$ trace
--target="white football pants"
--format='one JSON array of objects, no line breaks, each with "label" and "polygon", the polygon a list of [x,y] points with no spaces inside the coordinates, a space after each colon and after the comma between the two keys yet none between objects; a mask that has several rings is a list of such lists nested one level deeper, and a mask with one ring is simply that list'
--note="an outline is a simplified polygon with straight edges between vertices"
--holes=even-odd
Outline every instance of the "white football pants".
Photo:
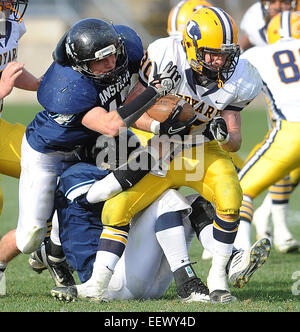
[{"label": "white football pants", "polygon": [[[76,161],[78,162],[75,152],[64,152],[40,153],[33,149],[28,143],[24,134],[21,150],[21,172],[19,184],[19,215],[16,233],[16,240],[18,249],[25,254],[31,253],[38,249],[44,239],[47,232],[47,222],[53,213],[54,197],[58,177],[62,172]],[[58,232],[57,226],[52,228],[52,232]]]},{"label": "white football pants", "polygon": [[[166,212],[179,211],[188,212],[191,208],[186,199],[179,193],[175,189],[168,190],[137,217],[133,221],[129,233],[127,246],[121,258],[118,262],[109,285],[109,295],[112,299],[145,299],[152,298],[156,299],[161,297],[169,287],[173,279],[173,276],[166,258],[156,238],[155,231],[155,223],[158,217]],[[184,218],[184,225],[187,247],[189,248],[195,234],[190,225],[188,218]]]}]

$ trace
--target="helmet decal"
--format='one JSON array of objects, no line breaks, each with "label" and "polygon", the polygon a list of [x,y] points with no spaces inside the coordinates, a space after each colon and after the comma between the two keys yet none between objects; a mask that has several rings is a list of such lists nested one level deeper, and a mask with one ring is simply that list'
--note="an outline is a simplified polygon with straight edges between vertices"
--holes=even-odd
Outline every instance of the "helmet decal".
[{"label": "helmet decal", "polygon": [[202,38],[200,29],[198,23],[193,20],[192,20],[187,23],[187,25],[186,30],[189,37],[193,40],[200,40]]}]

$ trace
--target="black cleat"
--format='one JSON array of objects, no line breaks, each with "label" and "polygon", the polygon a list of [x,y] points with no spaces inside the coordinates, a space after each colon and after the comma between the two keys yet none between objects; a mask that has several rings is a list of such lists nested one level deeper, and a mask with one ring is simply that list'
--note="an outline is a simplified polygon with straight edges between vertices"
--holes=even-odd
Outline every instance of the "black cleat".
[{"label": "black cleat", "polygon": [[209,291],[206,285],[202,282],[200,278],[197,277],[191,265],[187,264],[174,272],[174,277],[177,288],[177,293],[182,302],[210,302]]},{"label": "black cleat", "polygon": [[65,257],[61,258],[57,258],[46,254],[46,250],[44,242],[40,248],[30,255],[29,262],[30,267],[37,273],[41,273],[43,270],[48,269],[50,273],[53,280],[58,287],[70,286],[75,285],[75,281],[73,277],[68,264]]}]

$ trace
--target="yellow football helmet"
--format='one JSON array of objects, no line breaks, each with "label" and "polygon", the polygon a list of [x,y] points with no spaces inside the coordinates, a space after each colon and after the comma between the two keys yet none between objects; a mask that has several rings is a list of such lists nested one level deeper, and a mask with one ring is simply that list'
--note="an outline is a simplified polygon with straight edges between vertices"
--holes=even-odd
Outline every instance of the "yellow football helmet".
[{"label": "yellow football helmet", "polygon": [[203,7],[208,7],[212,6],[210,3],[204,0],[183,0],[185,1],[180,1],[177,5],[173,7],[169,14],[168,19],[168,27],[167,31],[170,36],[177,36],[181,38],[187,21],[195,11]]},{"label": "yellow football helmet", "polygon": [[[269,9],[270,3],[271,1],[264,0],[260,0],[262,6],[263,14],[264,18],[267,24],[272,18],[270,15]],[[300,1],[298,5],[298,0],[278,0],[282,3],[286,3],[286,4],[290,3],[290,8],[287,8],[287,10],[299,10],[300,5]]]},{"label": "yellow football helmet", "polygon": [[[207,7],[198,10],[192,15],[186,25],[183,38],[183,45],[186,51],[188,61],[193,71],[201,75],[195,75],[202,83],[206,81],[209,83],[213,81],[218,82],[219,87],[222,87],[223,83],[231,77],[238,62],[240,51],[239,45],[237,45],[238,35],[238,28],[232,17],[223,10],[216,7]],[[213,66],[211,56],[214,54],[226,55],[224,63],[221,67]],[[205,61],[205,55],[210,54],[210,61]]]},{"label": "yellow football helmet", "polygon": [[268,25],[267,32],[268,44],[272,44],[282,38],[293,38],[300,39],[300,12],[294,11],[285,11],[280,13],[273,17]]}]

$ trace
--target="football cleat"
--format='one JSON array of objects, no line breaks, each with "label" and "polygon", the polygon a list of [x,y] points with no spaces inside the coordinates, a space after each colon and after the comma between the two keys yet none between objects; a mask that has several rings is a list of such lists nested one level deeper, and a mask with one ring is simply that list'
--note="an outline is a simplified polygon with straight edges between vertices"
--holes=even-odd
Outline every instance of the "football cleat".
[{"label": "football cleat", "polygon": [[210,302],[209,291],[206,285],[202,282],[200,278],[197,277],[193,279],[181,285],[181,286],[177,287],[177,291],[178,295],[182,302],[190,303],[191,302]]},{"label": "football cleat", "polygon": [[276,250],[282,253],[288,253],[297,251],[300,247],[300,243],[296,240],[293,238],[292,238],[278,242],[275,242],[274,240],[274,246]]},{"label": "football cleat", "polygon": [[75,281],[73,277],[68,264],[65,257],[63,258],[57,258],[46,254],[46,250],[44,242],[40,248],[31,254],[29,260],[29,264],[32,270],[40,274],[43,270],[48,269],[52,278],[57,286],[61,287],[66,286],[70,286],[75,285]]},{"label": "football cleat", "polygon": [[271,247],[270,241],[266,238],[256,241],[249,250],[245,251],[241,250],[232,257],[228,264],[228,277],[233,287],[239,288],[243,288],[249,281],[254,272],[264,264],[268,258],[270,253]]},{"label": "football cleat", "polygon": [[227,290],[217,290],[219,289],[212,291],[210,294],[210,299],[212,303],[228,303],[237,301],[236,297],[232,296],[230,292]]},{"label": "football cleat", "polygon": [[78,299],[78,294],[76,286],[71,286],[67,287],[56,287],[51,290],[51,295],[56,299],[66,302],[71,302],[76,301],[77,297]]},{"label": "football cleat", "polygon": [[[79,285],[72,285],[68,287],[56,287],[52,289],[51,294],[53,297],[62,301],[69,302],[74,301],[79,298],[87,299],[91,301],[98,302],[108,302],[110,299],[108,293],[108,285],[113,273],[114,272],[105,266],[101,265],[96,267],[96,277],[92,275],[92,277],[87,281]],[[95,270],[95,263],[94,265],[94,272]]]},{"label": "football cleat", "polygon": [[200,278],[197,277],[195,272],[190,263],[181,267],[175,271],[173,273],[178,295],[182,302],[210,302],[209,291],[206,285],[202,282]]}]

